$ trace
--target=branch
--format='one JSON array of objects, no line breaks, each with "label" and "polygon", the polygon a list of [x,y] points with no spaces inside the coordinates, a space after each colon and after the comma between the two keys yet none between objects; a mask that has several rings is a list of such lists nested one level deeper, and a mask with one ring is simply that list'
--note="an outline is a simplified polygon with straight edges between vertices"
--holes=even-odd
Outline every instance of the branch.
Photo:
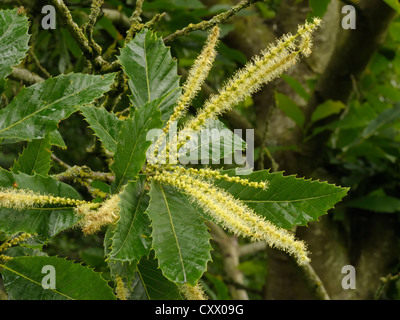
[{"label": "branch", "polygon": [[64,182],[74,182],[78,179],[87,180],[85,181],[97,180],[102,181],[108,183],[112,183],[115,178],[111,173],[100,172],[96,172],[92,171],[89,167],[85,166],[72,166],[74,167],[69,166],[67,170],[61,173],[54,175],[57,180]]},{"label": "branch", "polygon": [[227,20],[241,10],[246,8],[259,1],[260,0],[242,0],[242,1],[227,11],[222,13],[215,16],[209,20],[205,21],[195,24],[190,24],[186,27],[180,30],[178,30],[163,39],[165,43],[172,42],[176,38],[182,36],[188,36],[191,32],[199,30],[206,30],[211,28],[218,24],[220,24]]},{"label": "branch", "polygon": [[315,297],[319,300],[330,300],[330,298],[323,284],[323,283],[313,268],[310,263],[306,263],[306,264],[299,266],[303,274]]},{"label": "branch", "polygon": [[96,48],[94,48],[77,24],[73,20],[72,16],[68,8],[62,0],[50,0],[56,9],[58,14],[61,18],[61,19],[65,24],[67,29],[78,45],[82,51],[87,60],[91,62],[95,68],[101,72],[109,67],[109,63],[102,58]]},{"label": "branch", "polygon": [[22,81],[25,85],[31,85],[46,80],[26,69],[20,68],[14,68],[9,76],[10,79],[18,81]]},{"label": "branch", "polygon": [[241,257],[247,255],[251,255],[259,252],[264,250],[268,247],[266,243],[264,242],[256,242],[248,244],[239,247],[239,256]]},{"label": "branch", "polygon": [[101,47],[95,42],[93,38],[93,34],[94,26],[101,12],[101,6],[103,5],[104,1],[105,0],[92,0],[91,9],[89,16],[89,20],[85,28],[91,48],[96,52],[96,55],[100,56],[101,52]]},{"label": "branch", "polygon": [[140,31],[143,27],[140,16],[142,12],[142,7],[144,0],[137,0],[135,9],[130,18],[130,27],[128,31],[127,30],[127,35],[125,39],[125,43],[128,43],[133,37],[136,32]]},{"label": "branch", "polygon": [[243,275],[241,271],[237,268],[239,264],[239,247],[237,242],[237,238],[229,236],[217,225],[212,222],[208,222],[207,224],[210,228],[210,232],[214,241],[217,243],[220,248],[223,257],[224,269],[227,275],[235,284],[235,286],[230,286],[230,290],[232,295],[232,298],[236,300],[249,300],[246,290],[242,288],[237,289],[237,285],[243,285]]}]

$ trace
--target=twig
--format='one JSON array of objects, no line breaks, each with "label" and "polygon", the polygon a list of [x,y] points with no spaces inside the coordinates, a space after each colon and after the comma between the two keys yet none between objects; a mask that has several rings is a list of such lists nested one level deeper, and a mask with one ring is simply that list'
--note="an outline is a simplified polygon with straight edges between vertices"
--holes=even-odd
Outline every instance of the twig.
[{"label": "twig", "polygon": [[61,19],[65,24],[67,29],[78,45],[82,51],[87,60],[91,62],[95,69],[99,70],[101,72],[109,67],[109,63],[102,58],[99,53],[93,48],[91,44],[77,24],[73,20],[72,16],[68,8],[64,3],[63,0],[50,0],[56,9],[58,14],[61,18]]},{"label": "twig", "polygon": [[85,28],[89,43],[92,48],[96,53],[98,55],[102,54],[101,53],[101,47],[95,42],[93,38],[93,34],[94,26],[101,12],[101,6],[103,5],[104,1],[105,0],[92,0],[91,9],[88,22]]},{"label": "twig", "polygon": [[240,257],[257,253],[264,250],[268,247],[266,243],[264,242],[253,242],[255,243],[250,243],[239,247],[239,255]]},{"label": "twig", "polygon": [[128,31],[125,39],[125,43],[127,43],[133,38],[134,34],[143,28],[143,23],[142,25],[140,16],[142,12],[142,8],[144,0],[137,0],[135,9],[130,18],[130,27]]},{"label": "twig", "polygon": [[102,105],[105,109],[109,111],[113,111],[116,105],[117,105],[125,91],[128,89],[127,83],[127,79],[123,71],[119,70],[116,75],[113,83],[110,89],[105,96],[105,99]]},{"label": "twig", "polygon": [[261,152],[266,154],[271,163],[271,168],[272,172],[274,172],[278,171],[279,167],[279,165],[276,161],[275,159],[270,152],[268,148],[269,147],[264,146],[264,147]]},{"label": "twig", "polygon": [[323,283],[309,262],[305,264],[300,266],[299,267],[305,277],[306,280],[308,284],[311,288],[316,299],[321,300],[330,300],[330,298],[323,284]]},{"label": "twig", "polygon": [[41,74],[41,75],[47,79],[51,77],[51,74],[42,66],[37,57],[35,53],[34,52],[33,47],[30,47],[29,51],[29,55],[31,56],[32,61],[36,67],[37,67]]},{"label": "twig", "polygon": [[89,167],[85,166],[74,166],[72,167],[67,165],[68,169],[61,173],[54,175],[53,177],[60,181],[65,182],[74,182],[78,179],[82,179],[87,181],[90,180],[97,180],[109,183],[113,182],[115,178],[111,173],[102,172],[98,172],[92,171]]},{"label": "twig", "polygon": [[164,11],[163,13],[157,14],[150,20],[144,24],[144,28],[150,29],[154,28],[154,27],[159,21],[165,17],[166,13]]},{"label": "twig", "polygon": [[68,170],[69,169],[73,168],[72,167],[60,159],[54,154],[52,152],[51,157],[51,158],[61,166]]},{"label": "twig", "polygon": [[234,15],[239,11],[246,8],[259,1],[260,0],[244,0],[239,3],[227,11],[214,16],[214,17],[209,20],[203,21],[199,23],[195,24],[190,24],[184,28],[176,31],[165,38],[164,37],[164,42],[167,43],[172,41],[176,38],[181,36],[185,36],[189,34],[194,31],[201,30],[206,30],[210,28],[227,20]]},{"label": "twig", "polygon": [[26,85],[31,85],[40,82],[44,81],[45,79],[37,75],[26,69],[20,68],[14,68],[9,76],[9,78],[10,78],[17,81],[21,81]]},{"label": "twig", "polygon": [[389,274],[385,277],[382,277],[381,276],[379,285],[376,291],[374,296],[374,300],[379,300],[381,297],[383,293],[387,288],[389,286],[390,282],[394,281],[400,278],[400,273],[399,273],[395,275]]}]

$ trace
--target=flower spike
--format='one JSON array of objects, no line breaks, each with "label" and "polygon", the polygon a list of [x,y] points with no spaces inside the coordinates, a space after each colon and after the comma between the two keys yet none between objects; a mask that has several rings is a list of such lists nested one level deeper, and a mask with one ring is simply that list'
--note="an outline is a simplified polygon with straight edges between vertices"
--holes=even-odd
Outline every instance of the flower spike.
[{"label": "flower spike", "polygon": [[308,253],[304,242],[295,239],[293,235],[288,231],[274,225],[269,221],[259,216],[250,208],[227,192],[209,183],[189,175],[176,172],[165,172],[161,174],[157,174],[151,177],[158,182],[171,185],[188,194],[188,196],[215,220],[221,226],[239,236],[249,237],[253,241],[265,241],[269,246],[274,247],[287,252],[295,257],[299,265],[309,262]]}]

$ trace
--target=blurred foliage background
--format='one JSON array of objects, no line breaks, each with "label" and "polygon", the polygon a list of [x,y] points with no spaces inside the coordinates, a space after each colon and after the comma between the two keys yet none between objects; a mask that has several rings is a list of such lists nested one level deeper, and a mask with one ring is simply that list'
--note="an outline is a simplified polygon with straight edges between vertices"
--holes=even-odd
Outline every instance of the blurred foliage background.
[{"label": "blurred foliage background", "polygon": [[[346,1],[328,0],[269,0],[257,2],[223,24],[217,59],[202,91],[191,107],[192,113],[240,67],[278,36],[296,29],[305,19],[317,15],[323,18],[324,24],[316,39],[312,56],[293,68],[284,76],[238,106],[222,119],[232,129],[255,129],[256,169],[282,170],[289,174],[324,180],[351,188],[346,199],[327,215],[306,227],[297,227],[298,236],[306,240],[312,253],[312,265],[332,299],[400,299],[399,231],[400,193],[400,9],[397,1],[371,0]],[[238,290],[244,291],[250,299],[313,299],[313,293],[291,259],[283,253],[250,244],[226,235],[238,258],[237,276],[234,280],[226,271],[225,252],[214,242],[213,260],[203,280],[207,293],[214,299],[235,299]],[[87,72],[89,67],[80,49],[59,19],[55,30],[43,30],[41,9],[48,1],[0,0],[0,8],[23,6],[31,21],[31,51],[21,66],[44,78],[70,72]],[[160,36],[165,37],[189,24],[205,20],[232,7],[237,2],[221,0],[146,0],[143,5],[142,22],[148,21],[156,14],[165,12],[165,16],[154,28]],[[85,165],[97,171],[106,171],[104,161],[95,151],[92,133],[83,123],[82,116],[75,114],[60,124],[60,132],[67,147],[54,150],[55,155],[68,164]],[[103,4],[101,17],[95,25],[94,38],[103,49],[104,60],[114,61],[129,27],[129,18],[135,8],[135,0],[109,0]],[[103,259],[102,234],[83,238],[80,232],[72,230],[58,235],[47,247],[48,252],[78,260],[107,273]],[[178,62],[178,70],[183,80],[206,39],[206,31],[196,31],[167,43]],[[82,26],[88,19],[91,1],[67,0],[67,4],[76,23]],[[341,287],[342,267],[349,264],[354,265],[357,271],[357,290],[345,290]],[[22,143],[5,146],[0,151],[0,167],[9,168],[23,147]],[[349,4],[356,8],[357,28],[345,30],[341,27],[342,7]],[[0,107],[5,107],[25,83],[15,80],[1,98]],[[127,108],[128,100],[126,96],[118,102],[117,111]],[[60,172],[61,168],[55,161],[51,173]]]}]

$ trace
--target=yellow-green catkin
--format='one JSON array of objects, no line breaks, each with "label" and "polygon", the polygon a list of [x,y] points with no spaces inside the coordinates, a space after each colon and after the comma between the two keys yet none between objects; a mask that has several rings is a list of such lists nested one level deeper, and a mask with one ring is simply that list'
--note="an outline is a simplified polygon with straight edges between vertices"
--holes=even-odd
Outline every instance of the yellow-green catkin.
[{"label": "yellow-green catkin", "polygon": [[[220,30],[218,26],[215,26],[209,34],[206,42],[200,54],[196,59],[190,70],[182,89],[182,94],[178,100],[173,113],[163,129],[163,133],[159,137],[155,143],[154,151],[158,153],[163,141],[168,133],[172,124],[177,122],[185,113],[191,102],[200,90],[203,83],[208,75],[216,56],[216,48],[218,41]],[[171,148],[167,147],[164,152],[168,153]]]},{"label": "yellow-green catkin", "polygon": [[[310,37],[312,33],[320,24],[320,19],[314,19],[313,23],[308,23],[299,27],[297,35],[288,34],[284,36],[273,46],[262,52],[260,56],[256,56],[242,69],[237,72],[216,95],[214,95],[207,101],[196,117],[187,124],[181,132],[185,136],[185,130],[191,130],[198,131],[205,123],[207,119],[212,119],[229,110],[247,97],[255,93],[265,84],[270,82],[278,77],[297,62],[300,51],[305,55],[309,55],[311,48],[307,47],[311,45]],[[297,40],[297,36],[301,38],[300,49]]]},{"label": "yellow-green catkin", "polygon": [[297,259],[298,264],[303,264],[309,261],[307,249],[304,242],[295,239],[294,235],[290,232],[276,226],[269,221],[258,215],[250,208],[227,192],[212,185],[212,184],[186,174],[166,171],[151,178],[157,181],[174,186],[186,193],[206,212],[221,226],[239,236],[249,237],[252,241],[264,241],[270,246],[287,252]]},{"label": "yellow-green catkin", "polygon": [[115,291],[116,297],[120,300],[127,300],[129,296],[129,291],[126,286],[123,280],[120,276],[116,276],[116,286]]},{"label": "yellow-green catkin", "polygon": [[58,197],[46,195],[42,195],[26,189],[0,189],[0,207],[13,208],[11,209],[21,210],[49,205],[72,206],[81,205],[87,202],[81,200],[73,199],[62,197]]},{"label": "yellow-green catkin", "polygon": [[16,245],[25,240],[31,237],[33,235],[26,233],[22,233],[21,235],[14,238],[6,241],[0,245],[0,253],[11,247]]},{"label": "yellow-green catkin", "polygon": [[194,286],[192,286],[188,284],[184,284],[179,287],[179,289],[182,294],[186,300],[208,300],[208,298],[205,293],[200,283],[198,283]]},{"label": "yellow-green catkin", "polygon": [[312,52],[312,48],[313,44],[312,39],[312,35],[316,28],[320,26],[322,22],[320,18],[314,18],[312,22],[307,22],[303,25],[299,26],[298,30],[298,34],[300,37],[300,43],[298,46],[303,56],[308,57]]},{"label": "yellow-green catkin", "polygon": [[185,173],[189,174],[193,176],[197,176],[210,179],[217,179],[240,184],[246,186],[263,189],[264,190],[268,188],[268,182],[263,181],[257,182],[252,182],[247,179],[236,176],[230,176],[227,174],[223,174],[216,170],[208,169],[202,169],[188,168],[186,169],[181,167],[177,167],[173,170],[176,172]]},{"label": "yellow-green catkin", "polygon": [[[200,90],[203,83],[208,75],[216,56],[216,48],[218,41],[220,30],[218,26],[215,26],[211,31],[203,48],[202,51],[195,61],[189,72],[188,76],[182,88],[183,93],[179,99],[173,114],[168,122],[172,122],[176,121],[183,116],[190,103]],[[163,130],[167,131],[168,127]]]},{"label": "yellow-green catkin", "polygon": [[0,260],[4,262],[6,262],[12,259],[12,257],[3,254],[1,253],[5,251],[9,248],[13,246],[17,245],[21,242],[31,237],[33,235],[26,233],[22,233],[22,234],[18,236],[11,239],[7,240],[0,245]]},{"label": "yellow-green catkin", "polygon": [[96,204],[87,203],[79,206],[75,209],[78,215],[83,217],[79,224],[84,234],[88,235],[93,234],[99,231],[103,226],[111,224],[115,224],[118,220],[120,207],[119,206],[120,198],[118,194],[106,200],[97,208],[95,208]]}]

